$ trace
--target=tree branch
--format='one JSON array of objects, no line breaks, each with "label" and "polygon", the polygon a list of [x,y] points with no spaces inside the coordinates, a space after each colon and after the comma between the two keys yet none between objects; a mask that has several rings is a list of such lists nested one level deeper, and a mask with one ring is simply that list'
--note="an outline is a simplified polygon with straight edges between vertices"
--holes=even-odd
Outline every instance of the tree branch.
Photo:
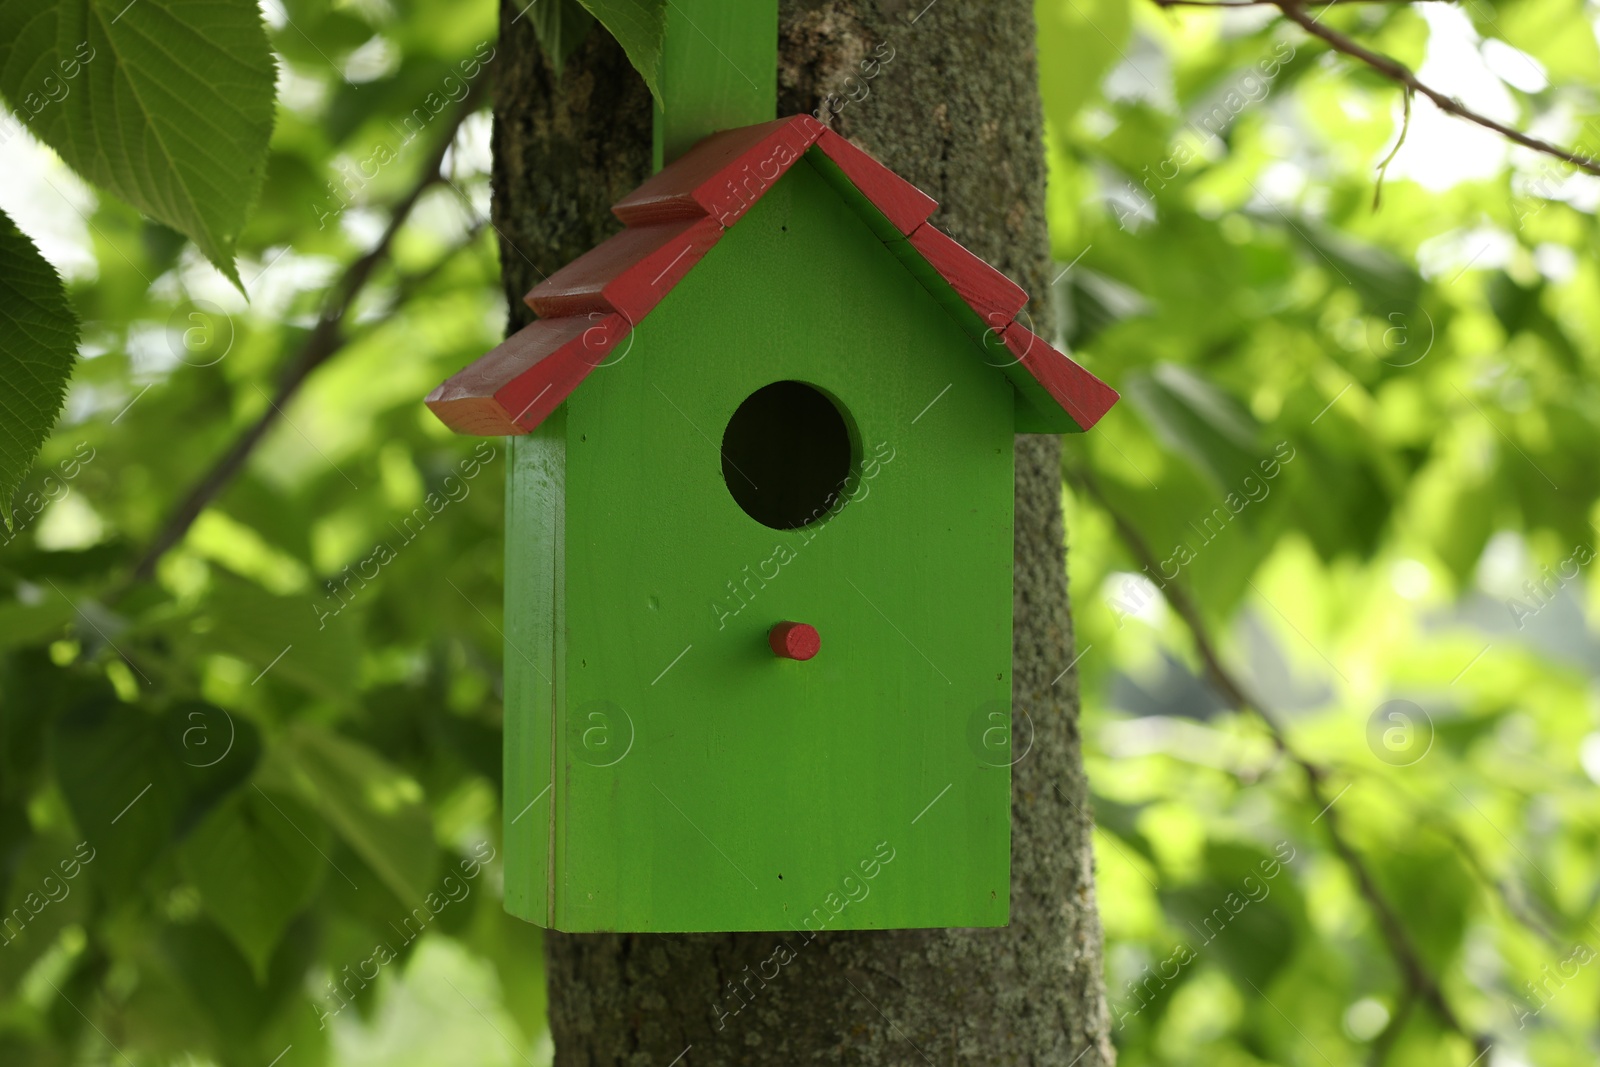
[{"label": "tree branch", "polygon": [[[1529,135],[1472,110],[1419,80],[1409,68],[1395,59],[1374,51],[1345,35],[1328,27],[1306,12],[1300,0],[1271,0],[1286,17],[1339,52],[1360,61],[1382,75],[1411,91],[1425,96],[1443,111],[1496,132],[1514,143],[1561,160],[1590,173],[1600,175],[1600,161],[1582,153],[1572,151]],[[1155,0],[1162,4],[1171,0]]]},{"label": "tree branch", "polygon": [[[1516,144],[1561,160],[1588,173],[1600,175],[1600,161],[1580,151],[1570,150],[1532,136],[1472,110],[1454,99],[1420,81],[1410,69],[1395,59],[1369,49],[1353,39],[1322,24],[1319,16],[1308,15],[1301,0],[1152,0],[1158,7],[1238,8],[1242,7],[1275,6],[1289,19],[1339,52],[1359,61],[1413,93],[1420,93],[1445,112],[1492,130]],[[1424,2],[1420,0],[1314,0],[1322,8],[1355,4]],[[1431,0],[1435,2],[1454,2],[1450,0]]]},{"label": "tree branch", "polygon": [[387,227],[371,248],[350,264],[330,290],[319,318],[282,374],[267,408],[242,432],[189,491],[145,549],[131,571],[127,587],[150,579],[163,555],[181,541],[202,512],[238,474],[255,448],[283,415],[283,410],[314,370],[345,346],[345,317],[381,263],[389,257],[394,240],[424,193],[445,178],[441,167],[463,121],[476,110],[482,88],[475,84],[441,132],[440,139],[414,186],[392,207]]},{"label": "tree branch", "polygon": [[[1367,863],[1345,837],[1337,814],[1323,787],[1328,771],[1295,750],[1281,724],[1223,663],[1205,620],[1185,588],[1170,580],[1160,591],[1189,630],[1210,682],[1231,704],[1262,719],[1276,747],[1303,772],[1311,800],[1320,810],[1319,819],[1327,823],[1327,833],[1336,853],[1354,878],[1358,891],[1372,911],[1408,990],[1427,1002],[1444,1024],[1473,1043],[1480,1056],[1491,1046],[1487,1036],[1470,1031],[1456,1014]],[[1134,560],[1147,569],[1160,574],[1160,559],[1129,519],[1110,501],[1097,481],[1084,469],[1065,468],[1067,480],[1094,500],[1110,518]]]}]

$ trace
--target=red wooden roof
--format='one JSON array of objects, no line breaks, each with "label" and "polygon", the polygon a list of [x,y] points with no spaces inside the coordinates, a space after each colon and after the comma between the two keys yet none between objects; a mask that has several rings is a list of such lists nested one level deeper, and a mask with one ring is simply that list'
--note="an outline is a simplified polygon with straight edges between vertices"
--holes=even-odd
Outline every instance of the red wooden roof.
[{"label": "red wooden roof", "polygon": [[1116,392],[1016,321],[1028,297],[1014,283],[926,221],[937,203],[811,116],[798,116],[712,134],[613,207],[626,228],[546,279],[524,298],[540,318],[437,387],[425,402],[444,423],[460,434],[523,435],[539,425],[696,264],[735,222],[808,150],[816,149],[818,165],[874,229],[985,347],[1005,357],[994,365],[1009,376],[1035,417],[1019,428],[1088,429],[1117,401]]}]

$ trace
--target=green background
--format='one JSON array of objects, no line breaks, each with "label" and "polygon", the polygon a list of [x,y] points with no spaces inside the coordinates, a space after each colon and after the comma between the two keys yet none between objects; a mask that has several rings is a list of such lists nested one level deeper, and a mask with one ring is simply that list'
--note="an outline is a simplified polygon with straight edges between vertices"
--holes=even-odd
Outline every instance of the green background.
[{"label": "green background", "polygon": [[[1326,835],[1336,818],[1467,1027],[1493,1036],[1492,1063],[1587,1066],[1595,1061],[1599,729],[1590,565],[1533,597],[1524,585],[1592,552],[1600,477],[1600,303],[1593,182],[1486,141],[1430,142],[1420,114],[1373,211],[1374,171],[1398,133],[1398,91],[1263,13],[1164,12],[1122,0],[1040,0],[1040,50],[1051,156],[1050,221],[1064,344],[1126,397],[1093,433],[1066,439],[1067,467],[1092,471],[1105,501],[1064,488],[1114,1036],[1124,1064],[1468,1064],[1475,1053],[1409,997],[1372,908]],[[466,473],[475,443],[447,435],[418,402],[436,383],[498,341],[505,319],[487,210],[487,119],[467,124],[447,184],[430,189],[350,318],[351,341],[313,375],[244,471],[143,587],[118,596],[116,577],[236,433],[262,411],[277,371],[304,340],[330,279],[368,247],[425,160],[428,138],[406,147],[330,219],[328,183],[349,172],[496,30],[489,3],[293,3],[270,31],[281,65],[278,122],[261,202],[238,241],[249,305],[181,238],[57,171],[10,167],[2,204],[65,273],[85,344],[65,414],[14,504],[20,529],[0,550],[0,894],[31,919],[0,951],[0,1063],[134,1062],[139,1063],[510,1064],[548,1056],[538,932],[502,911],[500,822],[504,447]],[[1455,39],[1502,64],[1507,116],[1596,148],[1594,10],[1568,0],[1337,8],[1325,20],[1416,66]],[[1326,773],[1327,813],[1255,717],[1234,711],[1203,682],[1191,635],[1165,598],[1153,596],[1104,503],[1125,517],[1193,597],[1225,660]],[[904,27],[859,109],[873,108],[917,56],[917,26]]]}]

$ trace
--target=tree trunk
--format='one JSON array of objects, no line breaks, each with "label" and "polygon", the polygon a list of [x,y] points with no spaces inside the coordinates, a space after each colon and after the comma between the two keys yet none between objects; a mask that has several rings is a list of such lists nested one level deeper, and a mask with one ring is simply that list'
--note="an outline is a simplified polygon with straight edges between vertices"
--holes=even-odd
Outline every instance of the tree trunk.
[{"label": "tree trunk", "polygon": [[[551,1022],[559,1065],[865,1064],[970,1063],[1099,1067],[1113,1062],[1102,976],[1101,936],[1094,898],[1090,817],[1077,728],[1077,689],[1064,563],[1058,440],[1022,435],[1016,441],[1015,751],[1033,745],[1013,770],[1012,913],[1008,929],[822,933],[810,941],[797,934],[547,935]],[[940,201],[936,224],[1041,298],[1051,282],[1043,207],[1045,184],[1031,0],[1000,0],[984,5],[918,0],[785,0],[780,15],[779,114],[813,112],[834,92],[832,125]],[[618,229],[608,207],[649,174],[650,98],[617,45],[604,32],[593,32],[557,80],[540,51],[522,0],[504,0],[495,103],[495,215],[513,329],[532,318],[520,299],[537,281]],[[769,981],[758,973],[783,944],[794,957]],[[1048,307],[1038,298],[1030,309],[1048,337]]]}]

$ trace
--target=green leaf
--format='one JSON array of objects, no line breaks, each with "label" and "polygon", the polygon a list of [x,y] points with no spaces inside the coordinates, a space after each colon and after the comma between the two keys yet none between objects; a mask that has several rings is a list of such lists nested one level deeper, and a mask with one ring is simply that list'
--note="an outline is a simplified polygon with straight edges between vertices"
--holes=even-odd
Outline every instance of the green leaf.
[{"label": "green leaf", "polygon": [[298,596],[279,597],[218,567],[215,573],[214,591],[207,607],[215,625],[206,639],[267,673],[263,677],[295,684],[316,695],[335,700],[347,699],[358,680],[350,666],[359,660],[359,617],[353,612],[346,617],[318,619],[323,603],[341,603],[320,592]]},{"label": "green leaf", "polygon": [[1101,79],[1117,64],[1131,29],[1131,6],[1127,0],[1034,0],[1039,53],[1056,55],[1055,61],[1040,64],[1039,73],[1041,97],[1046,116],[1057,130],[1066,130],[1082,106],[1099,94]]},{"label": "green leaf", "polygon": [[341,837],[370,866],[403,903],[409,906],[425,900],[437,871],[438,848],[434,839],[431,816],[422,802],[422,792],[417,782],[364,746],[321,729],[305,727],[291,733],[287,752],[294,769],[317,797],[323,815]]},{"label": "green leaf", "polygon": [[117,702],[110,693],[86,699],[54,723],[50,761],[79,833],[98,853],[92,864],[93,879],[113,898],[121,899],[133,894],[143,873],[169,845],[176,814],[181,803],[182,769],[162,721],[138,708]]},{"label": "green leaf", "polygon": [[[1441,841],[1410,834],[1405,849],[1384,853],[1375,873],[1423,957],[1435,970],[1442,970],[1459,956],[1469,919],[1479,898],[1479,883],[1456,851]],[[1519,828],[1508,827],[1516,835]]]},{"label": "green leaf", "polygon": [[0,937],[0,988],[13,989],[27,969],[50,948],[63,929],[84,919],[89,912],[91,865],[85,865],[82,858],[94,855],[91,847],[61,835],[43,835],[16,840],[15,867],[8,893],[0,896],[4,916]]},{"label": "green leaf", "polygon": [[1213,480],[1215,488],[1223,492],[1236,491],[1245,476],[1254,473],[1258,457],[1258,425],[1248,412],[1226,393],[1188,368],[1172,364],[1159,364],[1150,375],[1141,375],[1128,382],[1127,393],[1169,449],[1186,457]]},{"label": "green leaf", "polygon": [[59,636],[63,628],[78,618],[71,604],[58,597],[51,600],[43,600],[32,605],[13,600],[0,602],[0,648],[19,647],[38,643]]},{"label": "green leaf", "polygon": [[[291,926],[264,977],[256,974],[226,932],[203,916],[191,921],[171,923],[148,920],[153,951],[147,957],[153,973],[148,976],[157,995],[163,978],[187,994],[182,1003],[172,1006],[143,1003],[141,1017],[180,1025],[179,1047],[194,1049],[215,1045],[212,1062],[270,1065],[273,1055],[284,1048],[280,1043],[269,1051],[261,1047],[262,1035],[287,1002],[303,993],[309,954],[310,931],[304,920]],[[292,1053],[277,1065],[324,1062],[310,1057],[295,1061]],[[305,1012],[303,1000],[294,1014],[302,1018],[315,1017],[313,1012]],[[139,994],[144,994],[145,976],[142,972]]]},{"label": "green leaf", "polygon": [[0,211],[0,398],[0,472],[0,514],[11,528],[11,501],[62,408],[77,349],[78,323],[66,299],[62,283],[52,267],[5,213]]},{"label": "green leaf", "polygon": [[1058,313],[1064,313],[1067,321],[1066,334],[1069,345],[1079,347],[1089,343],[1093,337],[1117,323],[1131,318],[1149,316],[1153,310],[1152,303],[1136,290],[1106,275],[1078,265],[1053,292],[1063,296]]},{"label": "green leaf", "polygon": [[543,0],[529,9],[529,16],[544,52],[558,79],[562,76],[565,61],[584,41],[596,21],[577,0]]},{"label": "green leaf", "polygon": [[1600,45],[1590,24],[1591,16],[1582,0],[1522,0],[1502,5],[1497,18],[1494,10],[1478,3],[1466,5],[1464,9],[1485,37],[1499,37],[1542,62],[1552,81],[1591,84],[1600,61]]},{"label": "green leaf", "polygon": [[660,85],[660,62],[665,34],[667,0],[578,0],[621,44],[631,63],[644,80],[659,105],[662,101]]},{"label": "green leaf", "polygon": [[[1289,468],[1294,519],[1323,559],[1330,560],[1351,552],[1365,557],[1377,552],[1382,532],[1391,515],[1394,501],[1378,470],[1372,464],[1361,429],[1328,418],[1297,444],[1297,459]],[[1477,524],[1468,521],[1464,534]]]},{"label": "green leaf", "polygon": [[1303,219],[1297,222],[1279,214],[1262,212],[1255,216],[1265,225],[1287,225],[1287,232],[1313,254],[1313,263],[1331,271],[1335,279],[1352,287],[1368,308],[1382,312],[1397,312],[1408,314],[1415,310],[1421,293],[1423,281],[1419,272],[1386,249]]},{"label": "green leaf", "polygon": [[164,717],[168,748],[176,753],[184,768],[180,775],[184,788],[183,802],[177,814],[176,831],[179,836],[187,834],[225,797],[239,789],[251,776],[260,760],[262,747],[259,730],[247,719],[233,715],[223,708],[201,701],[179,701],[168,709]]},{"label": "green leaf", "polygon": [[199,891],[206,909],[241,949],[260,981],[264,981],[276,944],[292,918],[309,902],[324,872],[328,835],[326,824],[296,799],[283,793],[272,797],[256,788],[247,788],[214,810],[183,845],[179,855],[184,871]]},{"label": "green leaf", "polygon": [[1206,848],[1204,876],[1195,883],[1164,892],[1166,905],[1179,921],[1180,935],[1197,956],[1214,958],[1238,978],[1264,988],[1289,961],[1305,925],[1304,907],[1288,865],[1279,861],[1294,852],[1269,854],[1250,845],[1212,841]]},{"label": "green leaf", "polygon": [[0,0],[0,89],[33,132],[82,175],[192,239],[217,268],[242,289],[234,263],[236,239],[262,183],[274,116],[275,66],[257,5],[213,0]]}]

